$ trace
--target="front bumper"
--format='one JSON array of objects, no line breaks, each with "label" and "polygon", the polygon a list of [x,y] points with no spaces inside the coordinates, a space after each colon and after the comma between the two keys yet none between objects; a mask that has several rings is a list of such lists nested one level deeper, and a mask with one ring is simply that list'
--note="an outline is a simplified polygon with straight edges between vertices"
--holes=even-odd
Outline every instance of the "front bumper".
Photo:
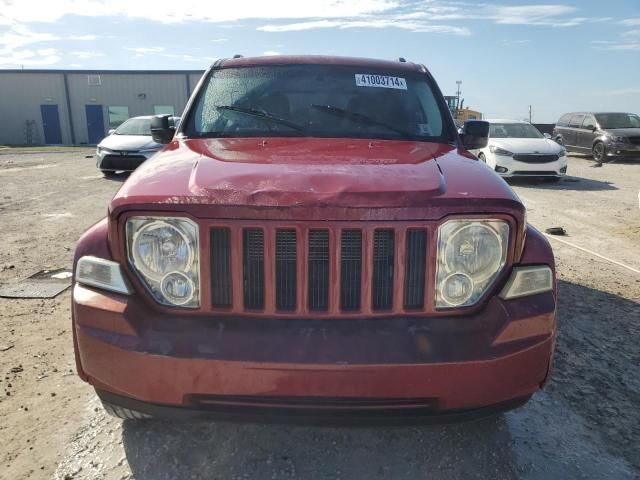
[{"label": "front bumper", "polygon": [[157,153],[157,151],[107,151],[103,150],[96,154],[96,167],[102,171],[108,171],[112,172],[119,171],[133,171],[145,161],[147,160]]},{"label": "front bumper", "polygon": [[498,175],[509,178],[512,177],[531,176],[538,177],[561,177],[565,175],[567,170],[567,156],[561,157],[556,161],[544,163],[530,163],[519,161],[507,156],[494,155],[495,169]]},{"label": "front bumper", "polygon": [[493,297],[480,313],[465,317],[364,319],[360,320],[217,318],[159,313],[135,295],[130,297],[104,292],[75,284],[73,298],[74,331],[78,364],[82,377],[102,392],[156,407],[173,407],[206,412],[213,410],[235,412],[251,406],[251,413],[278,410],[312,413],[323,409],[349,416],[365,413],[379,415],[383,412],[410,413],[420,411],[422,416],[477,410],[497,405],[509,405],[531,395],[543,385],[548,375],[555,341],[555,292],[508,301]]},{"label": "front bumper", "polygon": [[627,143],[612,143],[607,144],[606,153],[607,158],[636,158],[640,159],[640,145],[638,145]]}]

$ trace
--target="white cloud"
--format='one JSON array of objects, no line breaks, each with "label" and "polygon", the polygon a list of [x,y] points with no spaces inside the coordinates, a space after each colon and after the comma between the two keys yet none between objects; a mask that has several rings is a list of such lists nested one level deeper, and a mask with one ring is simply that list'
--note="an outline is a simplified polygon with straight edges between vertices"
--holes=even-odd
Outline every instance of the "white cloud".
[{"label": "white cloud", "polygon": [[215,39],[212,39],[211,42],[219,43],[220,42],[226,42],[230,39],[226,38],[219,38]]},{"label": "white cloud", "polygon": [[159,53],[165,51],[164,47],[123,47],[127,50],[140,54]]},{"label": "white cloud", "polygon": [[100,52],[88,51],[72,51],[69,55],[82,59],[89,59],[94,58],[101,57],[105,56],[105,54]]},{"label": "white cloud", "polygon": [[397,7],[399,2],[392,0],[307,0],[303,2],[296,0],[284,0],[267,2],[262,0],[235,0],[232,5],[222,8],[218,2],[201,2],[197,0],[185,0],[178,2],[171,0],[112,0],[108,1],[92,0],[83,1],[73,0],[49,0],[45,2],[38,0],[20,0],[3,5],[3,14],[7,20],[18,22],[54,22],[66,15],[91,16],[95,17],[114,16],[146,19],[164,23],[177,23],[187,21],[199,20],[219,23],[250,19],[273,19],[332,18],[351,17],[385,11]]},{"label": "white cloud", "polygon": [[271,51],[267,51],[263,52],[263,55],[266,56],[270,56],[281,55],[281,53],[277,51],[275,51],[269,50]]},{"label": "white cloud", "polygon": [[640,29],[634,29],[622,33],[622,36],[627,37],[640,37]]},{"label": "white cloud", "polygon": [[257,28],[258,30],[268,32],[283,32],[333,28],[345,29],[356,28],[374,28],[378,29],[389,28],[395,28],[407,30],[414,32],[446,33],[458,35],[470,35],[469,29],[462,27],[457,27],[417,21],[408,21],[402,22],[392,18],[372,18],[374,19],[358,20],[354,19],[344,20],[318,20],[303,22],[274,25],[265,25]]},{"label": "white cloud", "polygon": [[97,39],[97,35],[71,35],[73,36],[64,37],[69,40],[73,40],[88,41]]},{"label": "white cloud", "polygon": [[640,41],[622,41],[600,40],[590,41],[594,49],[599,50],[627,51],[640,51]]},{"label": "white cloud", "polygon": [[620,23],[627,26],[640,26],[640,17],[636,17],[638,18],[633,18],[622,20]]},{"label": "white cloud", "polygon": [[61,58],[57,51],[51,48],[46,49],[32,50],[16,50],[6,53],[0,50],[0,65],[17,67],[22,66],[38,66],[51,65],[59,62]]}]

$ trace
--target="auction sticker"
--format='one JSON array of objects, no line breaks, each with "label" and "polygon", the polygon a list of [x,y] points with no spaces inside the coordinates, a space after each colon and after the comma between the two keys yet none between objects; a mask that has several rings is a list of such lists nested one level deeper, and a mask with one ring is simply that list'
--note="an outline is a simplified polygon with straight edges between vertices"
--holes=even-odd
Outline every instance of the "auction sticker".
[{"label": "auction sticker", "polygon": [[356,85],[360,87],[375,87],[396,89],[407,90],[407,87],[405,78],[373,74],[356,73],[355,76]]}]

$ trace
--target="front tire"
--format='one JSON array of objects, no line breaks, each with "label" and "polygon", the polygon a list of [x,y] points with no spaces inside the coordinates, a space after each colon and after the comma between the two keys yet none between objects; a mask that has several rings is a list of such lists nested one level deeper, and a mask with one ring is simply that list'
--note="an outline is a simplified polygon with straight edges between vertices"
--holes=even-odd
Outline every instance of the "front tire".
[{"label": "front tire", "polygon": [[598,142],[593,145],[592,152],[593,159],[597,162],[601,164],[605,162],[606,156],[606,149],[605,145],[601,142]]},{"label": "front tire", "polygon": [[486,164],[486,158],[484,154],[483,153],[479,153],[478,158],[481,161]]},{"label": "front tire", "polygon": [[101,170],[102,175],[106,178],[112,178],[116,176],[116,172],[114,171],[105,170]]}]

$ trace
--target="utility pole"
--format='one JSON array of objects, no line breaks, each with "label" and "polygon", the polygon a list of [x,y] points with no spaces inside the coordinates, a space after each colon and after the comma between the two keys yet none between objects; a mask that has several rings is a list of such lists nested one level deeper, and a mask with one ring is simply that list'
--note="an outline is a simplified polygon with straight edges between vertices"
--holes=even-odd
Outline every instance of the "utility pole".
[{"label": "utility pole", "polygon": [[533,106],[529,105],[529,123],[533,122],[532,121],[532,107]]},{"label": "utility pole", "polygon": [[456,109],[459,109],[460,107],[461,86],[462,82],[463,81],[459,80],[457,82],[456,80],[457,87],[457,91],[456,95],[457,99],[456,105]]}]

